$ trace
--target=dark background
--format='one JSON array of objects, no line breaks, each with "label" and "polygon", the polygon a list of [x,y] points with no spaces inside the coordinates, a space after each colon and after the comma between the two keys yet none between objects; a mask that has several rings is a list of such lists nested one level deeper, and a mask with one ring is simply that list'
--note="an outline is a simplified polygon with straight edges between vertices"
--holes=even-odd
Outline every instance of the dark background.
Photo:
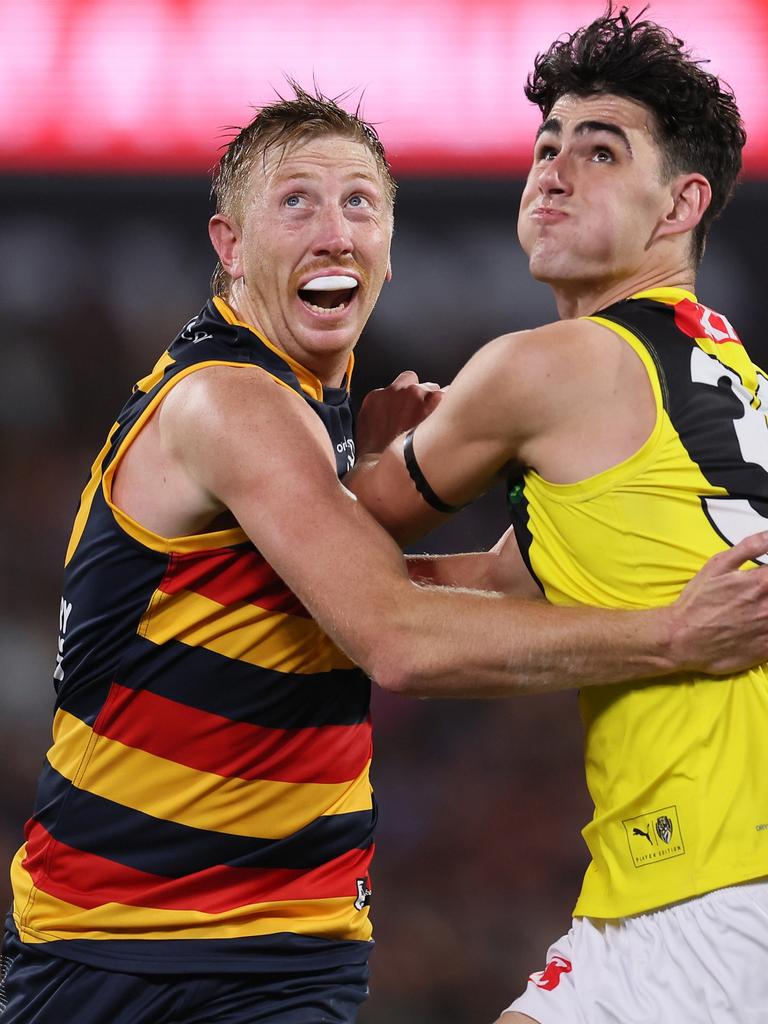
[{"label": "dark background", "polygon": [[[63,555],[75,508],[92,462],[133,382],[146,373],[180,327],[206,300],[213,261],[207,238],[208,186],[203,178],[0,178],[0,306],[4,333],[0,345],[0,449],[2,460],[0,665],[2,669],[0,827],[0,907],[9,903],[6,866],[18,845],[32,805],[34,782],[48,744]],[[407,700],[376,692],[374,706],[376,752],[374,780],[381,808],[373,902],[378,946],[373,959],[372,995],[360,1024],[444,1024],[490,1021],[522,987],[528,972],[542,967],[547,945],[567,929],[587,857],[579,832],[590,812],[582,778],[580,729],[574,693],[485,703]],[[531,327],[556,316],[548,291],[530,280],[514,234],[521,182],[506,180],[412,180],[401,182],[393,250],[394,281],[388,285],[359,345],[354,388],[357,398],[407,368],[445,384],[479,344],[504,331]],[[725,313],[760,364],[768,364],[763,324],[766,273],[763,234],[768,195],[765,183],[744,183],[722,223],[716,224],[699,281],[699,299]],[[471,550],[489,546],[506,526],[502,496],[494,493],[426,540],[423,550]]]}]

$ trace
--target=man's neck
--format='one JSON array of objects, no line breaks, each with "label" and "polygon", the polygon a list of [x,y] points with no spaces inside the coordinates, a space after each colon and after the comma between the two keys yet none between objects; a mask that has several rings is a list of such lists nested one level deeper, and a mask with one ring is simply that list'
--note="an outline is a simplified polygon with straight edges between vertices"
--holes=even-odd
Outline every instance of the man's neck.
[{"label": "man's neck", "polygon": [[613,282],[600,282],[591,287],[583,282],[574,282],[572,287],[561,283],[551,285],[553,290],[560,319],[572,319],[593,314],[635,294],[657,288],[678,288],[693,292],[695,288],[695,275],[692,267],[685,267],[673,272],[667,271],[643,274]]},{"label": "man's neck", "polygon": [[238,320],[250,327],[268,341],[272,347],[287,356],[317,378],[324,387],[342,387],[349,365],[349,353],[334,353],[320,354],[313,358],[307,354],[291,352],[280,337],[272,337],[272,332],[266,330],[255,313],[245,293],[242,292],[238,295],[221,296]]}]

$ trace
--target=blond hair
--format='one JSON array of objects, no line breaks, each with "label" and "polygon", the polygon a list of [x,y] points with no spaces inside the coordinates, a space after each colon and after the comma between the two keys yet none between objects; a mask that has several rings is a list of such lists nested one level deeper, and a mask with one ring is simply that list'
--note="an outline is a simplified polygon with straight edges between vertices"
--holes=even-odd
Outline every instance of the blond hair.
[{"label": "blond hair", "polygon": [[[267,152],[273,145],[284,148],[292,143],[314,136],[338,136],[351,139],[364,145],[373,155],[381,174],[389,204],[394,205],[396,186],[383,146],[374,127],[360,117],[359,108],[353,113],[344,110],[336,100],[325,96],[316,89],[314,94],[308,92],[291,79],[287,79],[295,96],[290,99],[280,98],[274,103],[261,107],[255,117],[232,138],[214,171],[211,192],[216,211],[239,221],[242,216],[252,169],[258,156],[265,158]],[[231,278],[218,261],[211,282],[213,294],[229,297]]]}]

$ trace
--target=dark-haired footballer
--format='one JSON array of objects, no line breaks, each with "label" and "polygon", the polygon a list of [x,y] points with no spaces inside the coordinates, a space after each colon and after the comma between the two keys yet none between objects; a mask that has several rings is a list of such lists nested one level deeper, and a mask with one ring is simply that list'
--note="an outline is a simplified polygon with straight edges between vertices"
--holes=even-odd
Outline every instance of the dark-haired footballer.
[{"label": "dark-haired footballer", "polygon": [[[471,499],[512,462],[510,509],[520,553],[519,593],[542,592],[553,604],[632,609],[656,607],[672,598],[710,556],[728,551],[768,523],[768,378],[751,360],[731,322],[698,299],[694,282],[709,226],[732,196],[746,137],[732,93],[688,56],[683,43],[655,23],[629,19],[623,8],[554,43],[536,62],[525,92],[543,115],[520,208],[518,231],[534,277],[552,286],[561,320],[538,329],[500,337],[479,351],[457,378],[435,413],[383,453],[360,464],[350,485],[392,532],[405,537]],[[543,970],[531,975],[525,993],[501,1016],[500,1024],[647,1024],[745,1024],[768,1018],[768,772],[763,770],[768,722],[768,666],[729,672],[716,682],[696,672],[653,682],[581,689],[587,782],[596,809],[583,834],[592,855],[569,934],[552,945]]]}]

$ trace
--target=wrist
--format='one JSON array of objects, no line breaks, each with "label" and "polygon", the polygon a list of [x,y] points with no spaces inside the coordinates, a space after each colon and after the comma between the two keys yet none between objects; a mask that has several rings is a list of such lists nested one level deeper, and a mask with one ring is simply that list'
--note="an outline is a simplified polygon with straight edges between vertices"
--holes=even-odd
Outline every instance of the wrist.
[{"label": "wrist", "polygon": [[679,599],[668,606],[653,609],[651,613],[655,616],[655,627],[658,631],[659,654],[663,662],[667,664],[670,672],[683,672],[695,670],[699,668],[692,657],[693,640],[690,626],[683,607]]}]

